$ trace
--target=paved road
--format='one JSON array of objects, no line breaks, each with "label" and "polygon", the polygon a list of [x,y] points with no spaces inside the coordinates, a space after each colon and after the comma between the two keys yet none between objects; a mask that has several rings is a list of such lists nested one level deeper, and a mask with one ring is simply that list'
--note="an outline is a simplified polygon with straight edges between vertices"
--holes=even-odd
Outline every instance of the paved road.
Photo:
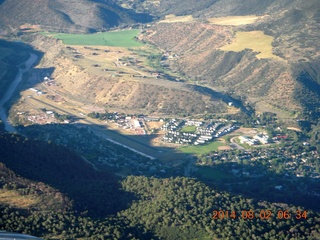
[{"label": "paved road", "polygon": [[[123,134],[118,133],[113,130],[106,129],[107,125],[100,125],[89,118],[90,117],[83,116],[77,121],[80,123],[87,124],[94,133],[99,136],[118,145],[120,145],[137,153],[151,159],[155,159],[158,154],[158,150],[155,148],[142,142],[133,139]],[[32,98],[33,100],[41,103],[42,104],[50,107],[50,109],[54,109],[64,113],[65,114],[73,116],[76,116],[77,114],[75,110],[73,111],[66,109],[61,108],[48,103],[36,98]],[[133,147],[137,145],[139,147]],[[137,148],[142,150],[137,150]]]},{"label": "paved road", "polygon": [[231,143],[230,142],[230,147],[234,149],[239,149],[241,150],[246,149],[244,148],[235,142],[235,137],[234,137],[230,139]]},{"label": "paved road", "polygon": [[31,54],[29,58],[25,63],[25,66],[27,66],[23,69],[19,69],[19,71],[15,78],[7,90],[4,95],[0,100],[0,117],[2,121],[3,121],[5,125],[5,129],[9,132],[17,132],[17,131],[12,125],[9,121],[6,115],[6,109],[4,108],[4,104],[11,98],[19,83],[21,82],[23,74],[30,70],[32,66],[37,59],[37,57],[35,54]]}]

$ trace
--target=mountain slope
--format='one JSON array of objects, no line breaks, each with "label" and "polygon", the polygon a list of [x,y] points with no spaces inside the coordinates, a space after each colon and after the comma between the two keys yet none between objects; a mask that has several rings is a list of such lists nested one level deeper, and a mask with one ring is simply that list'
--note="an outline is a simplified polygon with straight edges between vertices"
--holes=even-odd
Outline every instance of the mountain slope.
[{"label": "mountain slope", "polygon": [[138,14],[131,10],[124,9],[110,1],[95,1],[83,0],[77,1],[73,0],[69,1],[65,0],[59,0],[55,1],[47,0],[25,0],[21,1],[17,0],[5,0],[0,6],[0,21],[2,28],[6,29],[9,27],[16,28],[24,24],[40,25],[44,29],[53,31],[72,32],[81,32],[96,31],[106,29],[113,27],[129,25],[141,22],[146,22],[151,20],[151,17],[147,14]]},{"label": "mountain slope", "polygon": [[[149,30],[145,37],[146,40],[166,51],[172,51],[177,53],[181,56],[177,61],[169,63],[171,68],[184,74],[191,79],[234,94],[246,100],[251,104],[256,105],[257,111],[286,111],[288,116],[298,111],[311,111],[315,119],[319,114],[319,82],[320,44],[318,40],[320,36],[319,25],[320,17],[319,13],[320,7],[317,1],[310,1],[306,3],[300,0],[292,1],[265,1],[263,5],[258,1],[252,0],[239,3],[231,0],[221,1],[210,1],[211,6],[205,9],[202,4],[209,3],[209,1],[198,1],[195,5],[202,9],[191,8],[191,2],[184,7],[179,8],[179,0],[174,6],[172,1],[164,1],[155,9],[160,17],[166,14],[193,14],[197,19],[187,22],[169,22],[156,24]],[[227,16],[244,15],[248,14],[265,15],[251,24],[237,24],[229,26],[216,25],[210,22],[210,17]],[[257,56],[258,52],[250,49],[252,45],[263,43],[268,38],[273,38],[270,45],[272,57],[261,58]],[[244,40],[241,44],[250,41],[249,37],[259,33],[263,34],[263,38],[254,40],[241,49],[235,50],[227,47],[232,44],[240,44],[236,41]],[[244,38],[240,39],[238,33],[243,33]],[[187,8],[193,10],[188,12]]]},{"label": "mountain slope", "polygon": [[[42,182],[55,188],[60,192],[67,196],[74,204],[73,209],[79,211],[86,211],[95,216],[104,216],[115,212],[123,207],[123,203],[127,201],[128,194],[121,193],[116,177],[111,173],[106,171],[102,172],[95,170],[93,166],[67,148],[42,141],[28,139],[20,135],[5,133],[0,134],[0,141],[1,151],[0,162],[4,164],[10,169],[22,177],[37,182]],[[4,183],[2,179],[2,184],[9,183],[11,179],[5,178]],[[122,201],[113,199],[117,195]],[[20,181],[15,180],[16,184]]]}]

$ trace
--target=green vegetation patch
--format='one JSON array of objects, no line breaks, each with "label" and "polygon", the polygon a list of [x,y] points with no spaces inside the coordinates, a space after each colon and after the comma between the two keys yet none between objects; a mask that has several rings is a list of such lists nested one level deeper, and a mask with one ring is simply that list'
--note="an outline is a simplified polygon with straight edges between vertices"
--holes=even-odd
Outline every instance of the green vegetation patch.
[{"label": "green vegetation patch", "polygon": [[196,131],[197,127],[195,126],[185,126],[187,127],[183,127],[181,130],[181,132],[188,133],[194,133]]},{"label": "green vegetation patch", "polygon": [[104,46],[127,47],[134,47],[143,46],[143,44],[135,40],[135,37],[138,35],[139,31],[138,29],[133,29],[131,30],[127,30],[107,32],[102,33],[88,34],[76,34],[54,33],[43,33],[44,35],[51,36],[58,39],[62,40],[63,43],[67,45],[83,45]]},{"label": "green vegetation patch", "polygon": [[198,167],[198,169],[197,174],[203,178],[211,180],[215,180],[228,179],[232,177],[231,175],[225,172],[218,169],[216,169],[209,167]]},{"label": "green vegetation patch", "polygon": [[218,147],[226,145],[224,143],[218,142],[215,141],[208,144],[195,146],[189,146],[181,147],[179,150],[184,153],[191,154],[205,154],[209,153],[213,151],[217,151],[218,149]]}]

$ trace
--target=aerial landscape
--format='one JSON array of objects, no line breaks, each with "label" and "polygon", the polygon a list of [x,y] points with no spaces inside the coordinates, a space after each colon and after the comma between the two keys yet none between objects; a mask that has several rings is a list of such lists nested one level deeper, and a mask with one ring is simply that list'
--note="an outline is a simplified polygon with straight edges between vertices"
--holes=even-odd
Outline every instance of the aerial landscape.
[{"label": "aerial landscape", "polygon": [[25,234],[44,239],[205,239],[320,239],[320,0],[196,0],[0,0],[0,234]]}]

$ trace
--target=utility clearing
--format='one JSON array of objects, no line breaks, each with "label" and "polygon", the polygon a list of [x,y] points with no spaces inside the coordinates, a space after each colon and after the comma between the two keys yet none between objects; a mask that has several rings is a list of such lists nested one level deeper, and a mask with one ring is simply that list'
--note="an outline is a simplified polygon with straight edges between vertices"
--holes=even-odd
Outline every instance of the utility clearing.
[{"label": "utility clearing", "polygon": [[249,15],[247,16],[230,16],[226,17],[210,18],[207,20],[212,24],[227,26],[237,26],[251,24],[255,23],[257,20],[261,18],[261,16]]}]

